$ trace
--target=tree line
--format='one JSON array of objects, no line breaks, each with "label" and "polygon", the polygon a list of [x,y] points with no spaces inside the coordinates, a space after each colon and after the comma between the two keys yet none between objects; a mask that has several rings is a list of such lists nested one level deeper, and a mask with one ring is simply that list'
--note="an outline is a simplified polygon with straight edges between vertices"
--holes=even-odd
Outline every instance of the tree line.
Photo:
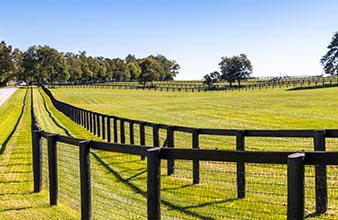
[{"label": "tree line", "polygon": [[179,73],[180,66],[176,61],[168,59],[162,55],[153,55],[143,58],[138,58],[134,55],[130,54],[124,59],[118,58],[109,58],[88,56],[85,51],[76,53],[69,52],[65,53],[60,52],[55,49],[48,46],[31,46],[26,51],[22,51],[9,45],[7,45],[3,40],[0,44],[0,86],[11,80],[22,80],[28,83],[32,82],[41,83],[48,83],[52,84],[56,82],[81,83],[104,81],[137,81],[141,83],[145,86],[147,82],[173,80],[175,76]]}]

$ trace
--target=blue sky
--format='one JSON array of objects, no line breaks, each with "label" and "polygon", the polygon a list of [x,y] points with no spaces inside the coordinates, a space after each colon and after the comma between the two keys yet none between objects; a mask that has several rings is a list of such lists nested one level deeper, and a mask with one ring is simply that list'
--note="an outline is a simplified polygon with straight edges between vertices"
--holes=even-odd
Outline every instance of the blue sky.
[{"label": "blue sky", "polygon": [[15,47],[25,50],[32,45],[48,45],[64,52],[86,51],[91,56],[119,57],[123,58],[130,53],[140,57],[144,57],[151,54],[162,54],[177,61],[181,66],[181,71],[177,79],[201,79],[205,74],[218,69],[218,64],[222,56],[229,56],[246,53],[252,62],[254,69],[254,76],[276,76],[282,73],[290,75],[317,75],[323,73],[319,61],[323,54],[334,33],[338,30],[338,1],[334,0],[200,0],[154,0],[150,1],[142,0],[110,0],[83,1],[77,0],[49,0],[39,1],[33,0],[27,1],[9,0],[1,2],[0,25],[0,40],[4,40]]}]

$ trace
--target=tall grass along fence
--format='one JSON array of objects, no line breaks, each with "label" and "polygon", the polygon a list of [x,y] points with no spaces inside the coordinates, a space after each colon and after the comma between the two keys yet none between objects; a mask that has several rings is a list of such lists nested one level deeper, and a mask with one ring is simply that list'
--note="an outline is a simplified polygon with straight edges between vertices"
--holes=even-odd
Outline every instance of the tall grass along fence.
[{"label": "tall grass along fence", "polygon": [[336,86],[338,85],[338,77],[310,77],[308,78],[293,78],[262,80],[242,82],[242,86],[235,85],[231,87],[225,83],[215,83],[212,87],[208,87],[204,85],[202,81],[191,81],[189,84],[189,81],[179,82],[174,81],[162,82],[154,82],[154,86],[148,86],[144,87],[136,82],[112,82],[90,83],[82,83],[74,84],[62,83],[56,84],[60,87],[71,88],[95,88],[118,89],[140,90],[144,90],[181,92],[226,91],[251,90],[259,90],[275,88],[304,89],[302,88],[314,88]]},{"label": "tall grass along fence", "polygon": [[[146,216],[150,219],[158,219],[162,216],[175,218],[180,215],[203,219],[238,218],[247,216],[247,220],[258,214],[257,218],[268,217],[273,214],[280,218],[297,219],[303,219],[306,212],[307,216],[323,214],[332,209],[330,215],[334,215],[337,208],[337,175],[338,153],[334,151],[326,152],[327,144],[337,146],[329,140],[338,137],[338,130],[246,130],[202,129],[151,123],[101,114],[81,109],[59,101],[54,98],[50,91],[44,88],[55,107],[71,119],[105,140],[112,143],[82,140],[48,133],[43,131],[35,131],[33,135],[33,153],[34,159],[35,189],[39,189],[41,182],[42,162],[41,139],[47,139],[48,154],[44,156],[48,159],[49,185],[51,204],[55,203],[57,195],[56,154],[55,147],[56,143],[65,143],[78,148],[80,176],[81,193],[80,197],[83,220],[91,217],[92,198],[89,153],[93,151],[106,151],[140,156],[146,168],[147,187],[143,190],[133,185],[129,187],[146,198],[146,202],[141,201],[137,204],[147,205],[147,213],[140,212],[138,216]],[[191,179],[199,200],[212,197],[213,203],[217,208],[217,203],[225,203],[232,200],[222,198],[230,198],[221,191],[229,192],[231,198],[241,201],[236,209],[224,206],[229,209],[207,213],[202,208],[208,202],[199,205],[194,204],[190,206],[198,210],[186,210],[184,204],[190,204],[188,198],[192,199],[194,193],[182,190],[187,186],[187,179]],[[201,145],[203,136],[234,138],[235,149],[212,149],[206,145],[205,149]],[[264,148],[270,144],[277,144],[277,142],[266,142],[257,138],[271,139],[276,138],[282,143],[284,138],[303,140],[294,146],[282,146],[276,150],[268,151]],[[185,139],[183,134],[190,136],[192,150],[187,148],[175,139]],[[256,203],[263,204],[250,209],[240,207]],[[261,147],[251,147],[253,142],[259,142],[263,143]],[[240,211],[238,216],[228,213]],[[176,196],[182,194],[183,201]],[[160,176],[165,180],[161,185]],[[164,169],[168,175],[163,176]],[[231,143],[225,138],[225,143]],[[276,205],[272,202],[276,198]],[[261,207],[265,211],[258,211]],[[303,148],[307,151],[298,151]],[[308,146],[311,141],[312,148]],[[166,161],[165,165],[160,161]],[[113,134],[111,139],[111,130]]]}]

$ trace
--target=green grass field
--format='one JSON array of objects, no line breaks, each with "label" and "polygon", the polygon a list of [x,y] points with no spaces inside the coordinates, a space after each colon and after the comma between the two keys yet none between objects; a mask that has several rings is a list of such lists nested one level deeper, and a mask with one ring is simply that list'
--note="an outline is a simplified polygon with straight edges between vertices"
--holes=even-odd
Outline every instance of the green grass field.
[{"label": "green grass field", "polygon": [[30,107],[30,91],[27,95],[25,100],[26,89],[19,89],[15,94],[0,107],[0,142],[2,145],[0,156],[0,219],[6,219],[10,220],[17,219],[78,219],[78,214],[63,203],[56,207],[50,207],[46,191],[38,194],[33,192],[32,154],[31,147],[31,137],[30,128],[31,124]]},{"label": "green grass field", "polygon": [[337,128],[338,122],[338,116],[335,112],[338,106],[338,101],[336,97],[338,90],[337,88],[329,88],[325,89],[319,89],[295,91],[287,91],[279,89],[257,91],[195,93],[163,92],[96,89],[51,89],[57,99],[70,103],[74,105],[95,111],[119,116],[123,117],[176,125],[211,128],[260,129],[308,129]]},{"label": "green grass field", "polygon": [[[277,129],[296,128],[318,129],[323,128],[336,128],[338,118],[334,113],[338,105],[334,95],[338,92],[337,88],[295,91],[273,90],[248,92],[244,91],[228,93],[221,92],[203,93],[187,93],[94,89],[51,89],[57,99],[88,109],[104,113],[154,122],[197,127],[254,129],[259,128]],[[264,165],[246,164],[247,188],[247,199],[236,199],[236,163],[201,162],[201,184],[192,185],[191,161],[176,161],[176,173],[172,176],[166,176],[166,165],[164,160],[162,166],[161,188],[162,210],[163,219],[286,219],[286,165]],[[58,149],[60,206],[49,208],[48,201],[46,170],[46,140],[43,141],[44,169],[43,192],[39,194],[32,194],[32,185],[29,106],[30,93],[28,95],[25,110],[16,131],[0,159],[4,165],[0,169],[6,191],[1,191],[2,200],[7,206],[0,213],[0,219],[79,219],[79,191],[78,148],[65,144],[59,144]],[[146,162],[138,157],[99,151],[91,151],[93,215],[94,219],[146,219]],[[99,139],[67,118],[53,107],[47,95],[40,90],[34,88],[34,106],[39,123],[44,130],[86,139]],[[247,148],[253,150],[277,149],[286,150],[312,149],[312,140],[304,139],[276,139],[248,138]],[[338,205],[337,167],[331,165],[328,169],[329,195],[329,208],[328,215],[316,217],[310,219],[335,219]],[[202,137],[201,148],[209,148],[234,149],[234,137]],[[314,210],[313,167],[306,167],[306,214],[311,214]],[[20,114],[25,90],[19,90],[0,110],[11,104],[16,109],[7,127],[15,127],[15,120]],[[191,136],[177,133],[176,146],[183,147],[191,147]],[[13,175],[17,182],[26,182],[16,188],[4,180]],[[334,149],[338,142],[331,139],[328,143],[329,150]],[[19,195],[12,195],[14,191],[20,191]],[[161,143],[165,134],[161,131]],[[149,136],[146,143],[152,143]],[[11,149],[16,149],[15,154],[11,153]],[[22,201],[26,205],[21,205],[17,201]]]},{"label": "green grass field", "polygon": [[[57,99],[94,111],[130,118],[138,119],[160,123],[197,127],[221,128],[262,129],[309,129],[336,128],[337,117],[333,115],[338,103],[335,98],[337,88],[293,91],[276,90],[226,93],[222,92],[206,93],[175,93],[143,91],[108,90],[102,89],[56,89],[52,90]],[[191,168],[189,162],[181,162],[176,167],[177,172],[174,179],[166,176],[162,183],[169,183],[173,190],[165,190],[161,197],[166,201],[174,202],[168,207],[174,207],[184,213],[202,219],[207,216],[215,219],[226,218],[252,217],[277,219],[284,218],[286,201],[286,167],[273,165],[247,165],[247,185],[248,195],[245,200],[236,200],[234,184],[234,164],[201,163],[203,180],[201,185],[191,185]],[[248,138],[247,143],[247,149],[256,150],[313,150],[312,139]],[[202,148],[215,147],[226,149],[234,149],[234,138],[221,137],[204,137],[201,142]],[[310,215],[314,210],[314,190],[313,167],[307,167],[307,197],[306,212]],[[337,198],[336,177],[336,167],[329,167],[329,198]],[[191,147],[191,137],[181,134],[176,136],[176,146],[185,147]],[[337,201],[330,199],[330,209],[328,218],[335,213]],[[329,150],[336,150],[337,140],[330,140],[327,144]],[[233,211],[220,214],[212,209],[232,210]],[[189,207],[188,212],[184,212],[184,207]],[[183,195],[178,200],[176,194]],[[224,194],[219,194],[222,190],[227,192]],[[174,196],[166,195],[170,191]],[[212,199],[207,195],[216,195]],[[272,205],[270,201],[276,202]],[[261,208],[265,212],[260,212]]]}]

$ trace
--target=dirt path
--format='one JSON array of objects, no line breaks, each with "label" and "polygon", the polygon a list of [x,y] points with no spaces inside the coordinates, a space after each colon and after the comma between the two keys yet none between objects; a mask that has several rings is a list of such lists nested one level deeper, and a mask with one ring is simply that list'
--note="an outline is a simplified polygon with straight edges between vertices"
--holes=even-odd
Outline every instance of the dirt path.
[{"label": "dirt path", "polygon": [[0,88],[0,106],[17,90],[17,88],[15,87],[7,87],[5,88]]}]

